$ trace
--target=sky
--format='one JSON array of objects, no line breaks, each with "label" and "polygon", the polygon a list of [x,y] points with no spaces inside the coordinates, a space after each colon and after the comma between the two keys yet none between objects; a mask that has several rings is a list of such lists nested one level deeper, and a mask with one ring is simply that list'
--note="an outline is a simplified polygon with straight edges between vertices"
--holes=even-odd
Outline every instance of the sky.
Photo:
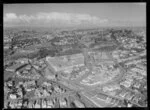
[{"label": "sky", "polygon": [[138,3],[134,2],[136,3],[49,3],[43,4],[45,3],[33,4],[4,4],[4,13],[3,17],[4,27],[26,26],[47,27],[69,27],[67,26],[76,27],[84,27],[82,26],[89,27],[94,27],[98,26],[102,27],[117,26],[146,26],[146,3]]}]

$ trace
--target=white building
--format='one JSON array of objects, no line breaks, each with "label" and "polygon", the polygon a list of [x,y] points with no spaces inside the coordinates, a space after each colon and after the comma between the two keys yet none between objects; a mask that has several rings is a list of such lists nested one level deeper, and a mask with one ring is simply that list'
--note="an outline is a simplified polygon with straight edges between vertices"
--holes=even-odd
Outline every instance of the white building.
[{"label": "white building", "polygon": [[54,71],[59,72],[57,71],[61,71],[67,68],[73,68],[73,67],[78,65],[83,66],[84,64],[84,58],[83,54],[76,54],[72,55],[65,56],[55,57],[47,57],[46,59],[50,67],[51,66],[54,70]]}]

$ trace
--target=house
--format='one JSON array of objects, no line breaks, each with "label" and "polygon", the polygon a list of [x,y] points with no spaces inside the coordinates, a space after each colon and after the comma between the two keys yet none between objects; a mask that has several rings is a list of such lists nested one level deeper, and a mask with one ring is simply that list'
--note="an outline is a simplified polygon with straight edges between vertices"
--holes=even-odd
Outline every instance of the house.
[{"label": "house", "polygon": [[51,99],[48,99],[47,102],[47,108],[51,108],[55,106],[54,105]]},{"label": "house", "polygon": [[47,108],[46,101],[43,99],[41,103],[41,108]]},{"label": "house", "polygon": [[20,109],[22,105],[22,100],[18,100],[18,101],[17,105]]},{"label": "house", "polygon": [[31,107],[35,108],[31,105],[33,105],[33,101],[29,101],[28,106],[28,108],[33,108]]},{"label": "house", "polygon": [[59,99],[60,108],[61,107],[66,107],[67,105],[67,103],[65,99],[63,98]]},{"label": "house", "polygon": [[11,102],[10,100],[9,107],[14,108],[15,108],[15,105],[13,101]]},{"label": "house", "polygon": [[34,108],[41,108],[40,101],[41,100],[36,100],[36,102],[34,106]]}]

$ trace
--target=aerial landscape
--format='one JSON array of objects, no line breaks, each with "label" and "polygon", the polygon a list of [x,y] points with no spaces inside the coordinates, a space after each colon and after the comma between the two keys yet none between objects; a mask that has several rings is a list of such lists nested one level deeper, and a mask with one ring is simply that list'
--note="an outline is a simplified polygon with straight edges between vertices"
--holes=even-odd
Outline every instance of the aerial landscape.
[{"label": "aerial landscape", "polygon": [[3,66],[4,86],[3,84],[4,98],[4,108],[8,109],[17,108],[91,108],[136,107],[147,107],[147,57],[146,14],[146,3],[61,3],[57,4],[52,3],[48,4],[4,4],[3,31],[3,57],[4,62]]}]

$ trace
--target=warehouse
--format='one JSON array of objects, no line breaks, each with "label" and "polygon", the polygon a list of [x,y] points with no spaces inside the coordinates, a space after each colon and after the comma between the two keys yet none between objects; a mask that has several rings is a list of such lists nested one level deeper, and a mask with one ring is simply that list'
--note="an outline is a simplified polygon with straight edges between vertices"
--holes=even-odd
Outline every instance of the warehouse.
[{"label": "warehouse", "polygon": [[73,68],[75,66],[83,66],[84,64],[84,58],[83,54],[73,54],[75,55],[71,55],[56,57],[47,57],[46,60],[48,63],[49,67],[54,69],[56,72],[61,71],[67,68]]}]

